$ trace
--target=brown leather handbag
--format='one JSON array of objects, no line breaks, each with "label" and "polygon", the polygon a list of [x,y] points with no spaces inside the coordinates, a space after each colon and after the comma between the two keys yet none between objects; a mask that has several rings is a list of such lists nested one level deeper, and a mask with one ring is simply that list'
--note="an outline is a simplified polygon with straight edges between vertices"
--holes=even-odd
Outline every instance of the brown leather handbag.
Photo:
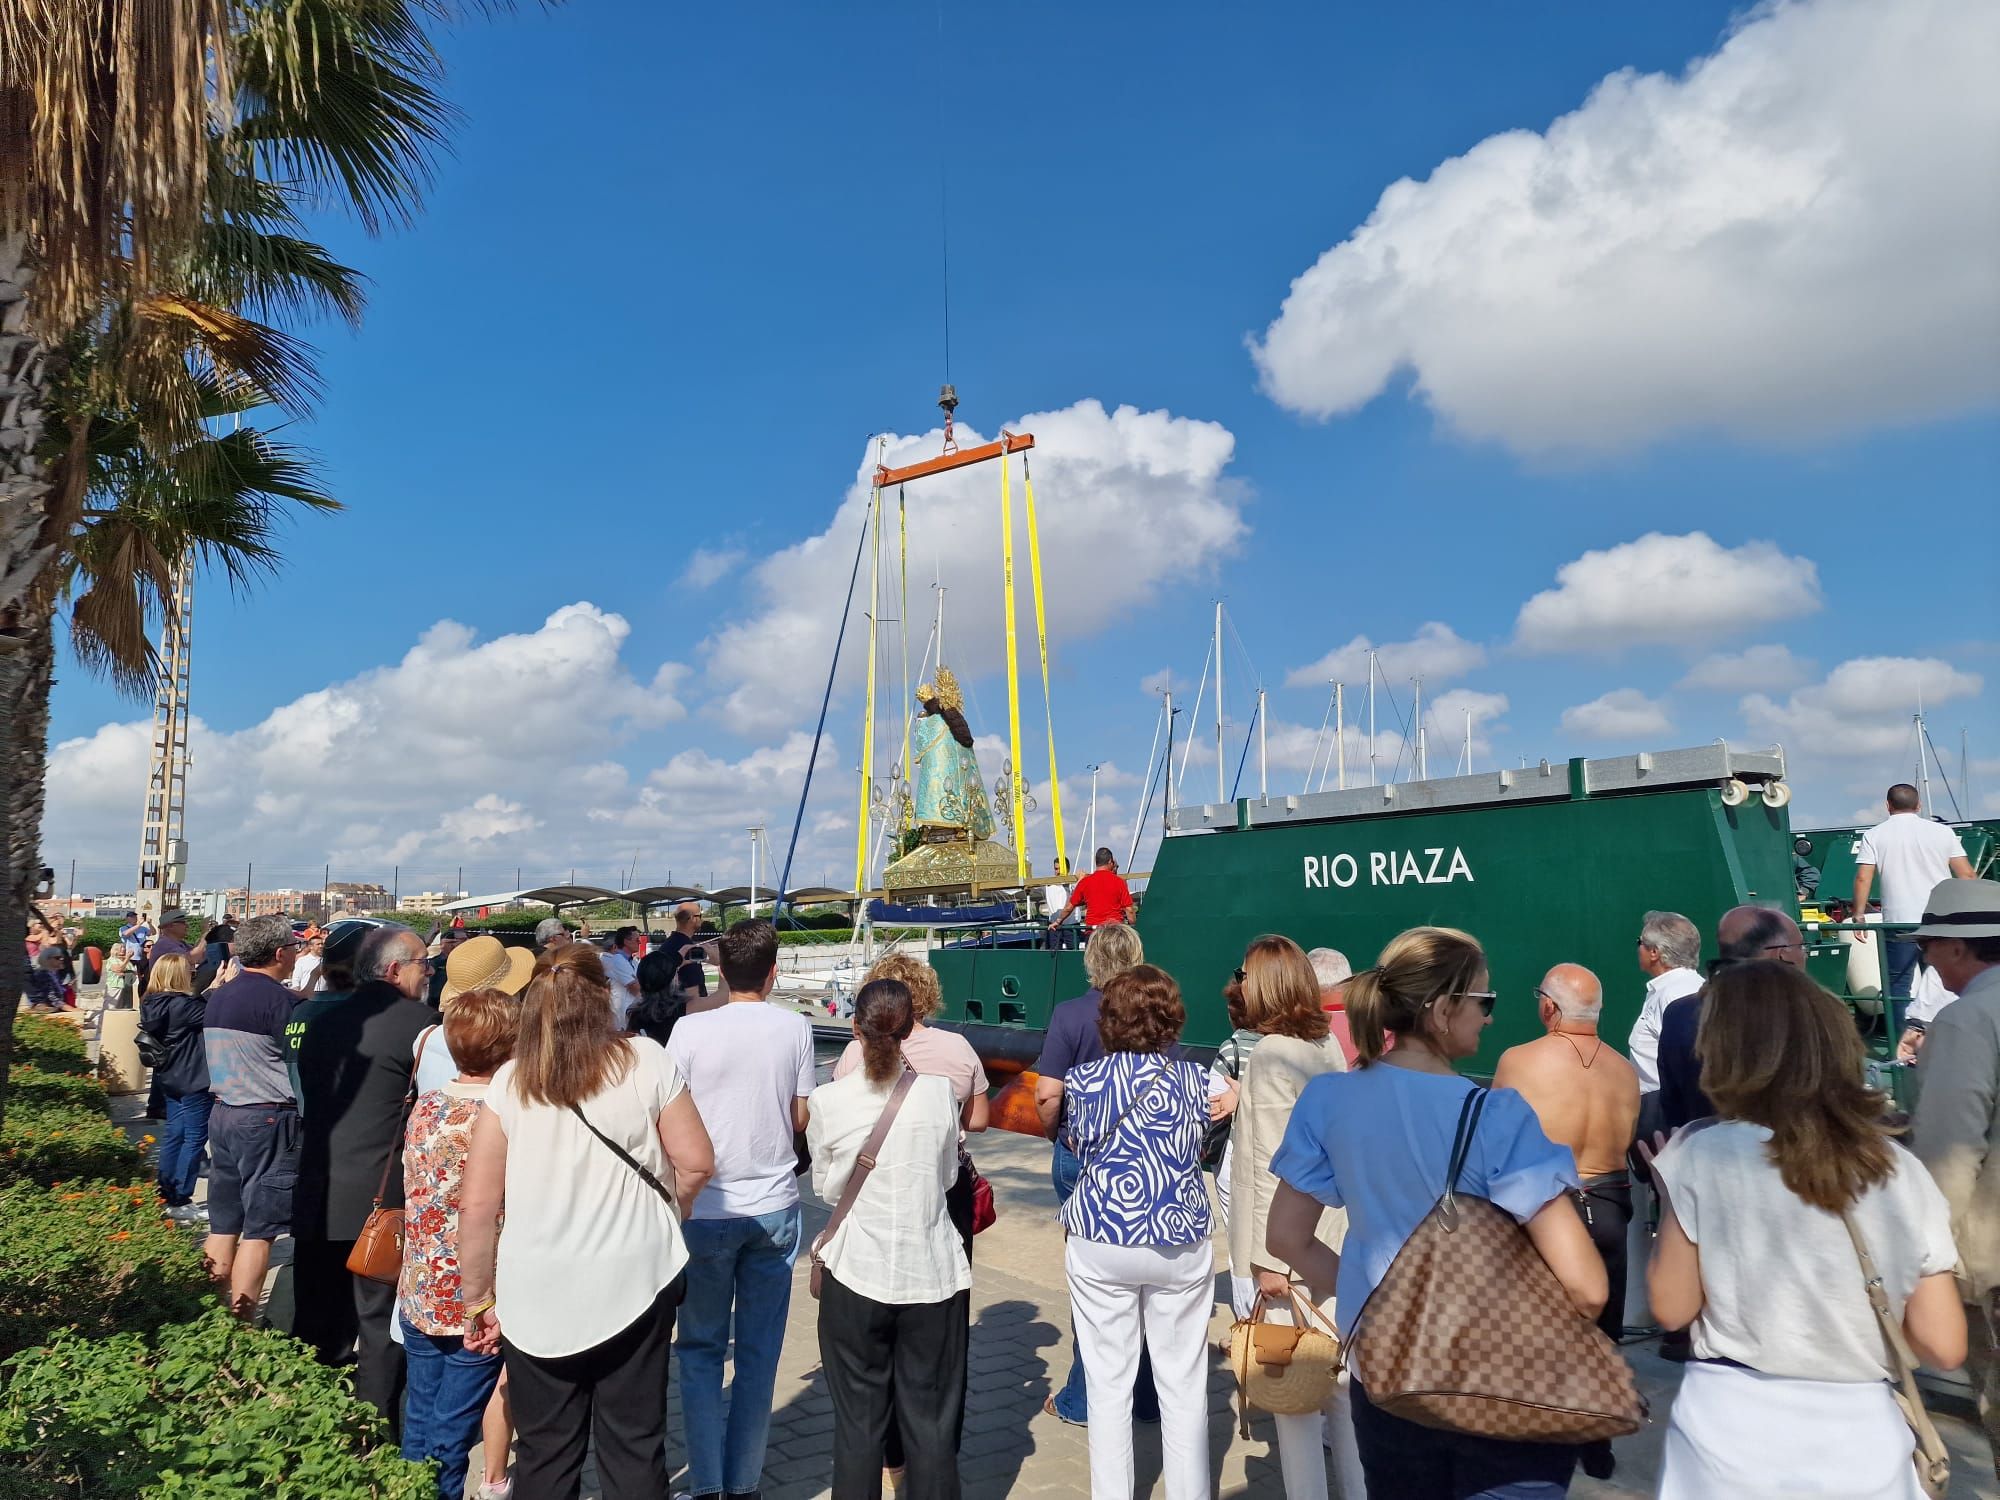
[{"label": "brown leather handbag", "polygon": [[433,1027],[423,1035],[413,1060],[396,1141],[392,1144],[370,1211],[347,1258],[345,1267],[354,1275],[392,1286],[399,1284],[404,1250],[404,1208],[383,1208],[389,1176],[401,1158],[402,1137],[407,1128],[409,1112],[416,1095],[416,1078],[423,1054],[432,1034],[439,1028]]},{"label": "brown leather handbag", "polygon": [[1462,1106],[1443,1195],[1395,1258],[1365,1305],[1347,1345],[1348,1365],[1373,1406],[1423,1426],[1508,1440],[1581,1443],[1631,1434],[1645,1422],[1648,1411],[1628,1365],[1605,1334],[1576,1311],[1556,1278],[1514,1217],[1484,1199],[1460,1194],[1456,1188],[1489,1091],[1474,1088]]}]

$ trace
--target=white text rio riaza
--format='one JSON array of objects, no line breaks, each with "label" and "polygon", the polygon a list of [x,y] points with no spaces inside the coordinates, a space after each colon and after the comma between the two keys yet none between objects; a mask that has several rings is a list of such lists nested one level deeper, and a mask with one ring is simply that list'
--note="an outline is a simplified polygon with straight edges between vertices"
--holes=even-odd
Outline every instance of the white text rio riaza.
[{"label": "white text rio riaza", "polygon": [[1373,886],[1396,886],[1406,884],[1447,884],[1461,879],[1470,884],[1475,877],[1460,848],[1431,847],[1420,850],[1378,851],[1367,854],[1366,863],[1351,853],[1303,856],[1304,885],[1306,889],[1351,888],[1361,880],[1365,869],[1367,883]]}]

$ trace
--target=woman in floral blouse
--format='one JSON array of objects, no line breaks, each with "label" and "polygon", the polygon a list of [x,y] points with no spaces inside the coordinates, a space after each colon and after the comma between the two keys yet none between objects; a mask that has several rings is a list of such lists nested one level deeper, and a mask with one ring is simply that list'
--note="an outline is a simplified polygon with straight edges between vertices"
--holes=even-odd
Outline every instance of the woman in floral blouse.
[{"label": "woman in floral blouse", "polygon": [[442,1041],[460,1068],[455,1080],[418,1098],[408,1122],[405,1150],[405,1240],[397,1304],[407,1359],[407,1390],[402,1439],[402,1456],[414,1460],[436,1459],[440,1500],[462,1500],[470,1452],[479,1435],[482,1415],[501,1375],[501,1356],[466,1350],[458,1255],[461,1180],[472,1126],[481,1112],[490,1076],[512,1056],[519,1025],[519,999],[487,987],[456,996],[445,1015]]}]

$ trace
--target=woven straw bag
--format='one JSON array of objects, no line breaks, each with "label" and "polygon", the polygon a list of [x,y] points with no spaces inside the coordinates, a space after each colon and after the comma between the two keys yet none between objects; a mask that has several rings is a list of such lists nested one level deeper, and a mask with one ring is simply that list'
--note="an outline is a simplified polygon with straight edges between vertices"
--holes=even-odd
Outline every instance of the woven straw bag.
[{"label": "woven straw bag", "polygon": [[1294,1309],[1291,1325],[1265,1321],[1266,1310],[1280,1298],[1260,1292],[1249,1316],[1232,1324],[1230,1361],[1239,1390],[1239,1433],[1247,1439],[1251,1406],[1271,1413],[1297,1415],[1320,1410],[1332,1394],[1339,1365],[1340,1347],[1337,1333],[1316,1306],[1294,1288],[1289,1294]]},{"label": "woven straw bag", "polygon": [[1456,1188],[1488,1091],[1474,1088],[1461,1110],[1444,1195],[1402,1248],[1363,1309],[1348,1345],[1349,1366],[1373,1406],[1420,1425],[1507,1440],[1580,1443],[1631,1434],[1644,1423],[1648,1411],[1628,1365],[1604,1333],[1576,1312],[1554,1275],[1514,1218],[1484,1199],[1459,1195]]}]

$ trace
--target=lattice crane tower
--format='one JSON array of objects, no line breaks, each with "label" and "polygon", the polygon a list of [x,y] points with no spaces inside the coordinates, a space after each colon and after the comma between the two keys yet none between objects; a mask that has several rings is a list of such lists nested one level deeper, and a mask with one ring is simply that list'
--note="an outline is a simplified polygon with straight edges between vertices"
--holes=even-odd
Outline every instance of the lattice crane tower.
[{"label": "lattice crane tower", "polygon": [[185,781],[188,762],[188,727],[193,581],[193,556],[185,553],[173,570],[171,598],[163,625],[136,891],[137,906],[148,921],[155,922],[164,911],[180,905],[187,853],[184,835]]}]

